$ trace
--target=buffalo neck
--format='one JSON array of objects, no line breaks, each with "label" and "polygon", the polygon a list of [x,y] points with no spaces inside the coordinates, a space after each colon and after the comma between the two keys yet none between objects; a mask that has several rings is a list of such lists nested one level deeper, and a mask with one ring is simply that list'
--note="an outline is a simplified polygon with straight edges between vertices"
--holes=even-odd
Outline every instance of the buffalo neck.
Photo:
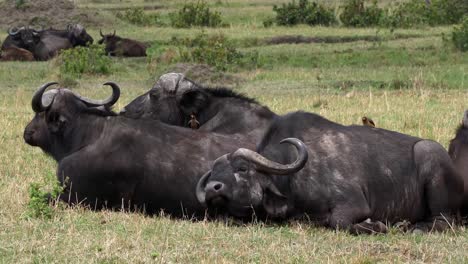
[{"label": "buffalo neck", "polygon": [[82,114],[75,119],[77,120],[72,120],[73,126],[67,129],[62,136],[56,136],[55,140],[57,144],[54,144],[54,148],[51,154],[55,160],[59,161],[65,157],[72,154],[77,151],[90,145],[94,143],[101,138],[103,132],[105,127],[108,120],[114,118],[112,117],[97,116],[88,114]]}]

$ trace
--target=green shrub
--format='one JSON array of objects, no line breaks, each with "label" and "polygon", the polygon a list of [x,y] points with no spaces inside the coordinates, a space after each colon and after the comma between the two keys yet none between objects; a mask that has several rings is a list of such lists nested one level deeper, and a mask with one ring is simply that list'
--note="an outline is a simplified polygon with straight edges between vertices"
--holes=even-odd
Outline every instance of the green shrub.
[{"label": "green shrub", "polygon": [[131,8],[133,9],[128,9],[123,12],[117,12],[116,16],[120,19],[121,19],[135,25],[143,26],[160,25],[162,24],[159,17],[157,13],[151,14],[146,14],[143,9],[144,8]]},{"label": "green shrub", "polygon": [[[53,216],[54,210],[49,204],[49,200],[52,201],[56,200],[63,191],[63,187],[54,179],[52,189],[50,192],[43,190],[44,185],[37,183],[31,183],[28,190],[29,194],[29,200],[27,205],[27,209],[24,216],[28,218],[45,218],[49,219]],[[51,181],[52,178],[55,178],[53,174],[49,174],[47,181]]]},{"label": "green shrub", "polygon": [[283,4],[279,7],[275,5],[272,10],[276,13],[275,21],[277,25],[284,25],[288,26],[300,24],[317,25],[331,25],[336,23],[336,18],[333,10],[315,2],[310,3],[308,0],[299,0],[298,3],[294,0],[291,3]]},{"label": "green shrub", "polygon": [[198,26],[215,27],[222,26],[222,21],[220,13],[215,11],[211,12],[206,2],[202,1],[199,1],[195,3],[188,3],[183,6],[178,12],[170,13],[169,15],[171,22],[171,26],[178,28],[188,28],[194,26]]},{"label": "green shrub", "polygon": [[365,0],[348,0],[343,7],[343,11],[340,15],[340,20],[345,26],[358,27],[376,26],[379,25],[380,21],[384,14],[384,10],[377,6],[377,2],[378,1],[374,0],[371,6],[365,6]]},{"label": "green shrub", "polygon": [[241,52],[236,49],[234,44],[227,39],[224,35],[220,34],[209,36],[202,32],[193,39],[186,39],[183,41],[186,47],[181,47],[179,50],[180,61],[187,62],[203,63],[214,67],[220,71],[226,71],[235,67],[246,68],[252,68],[257,67],[258,61],[258,52],[255,51],[251,52]]},{"label": "green shrub", "polygon": [[92,45],[89,47],[76,47],[72,49],[68,49],[61,52],[60,56],[58,58],[58,62],[60,71],[60,75],[62,79],[71,78],[80,78],[84,74],[110,74],[112,65],[112,60],[105,54],[104,47],[100,45]]},{"label": "green shrub", "polygon": [[412,0],[407,2],[399,3],[396,7],[389,10],[387,16],[383,19],[382,24],[383,26],[398,27],[411,27],[421,25],[427,25],[431,26],[452,24],[460,22],[463,16],[468,10],[468,1],[464,0],[431,0],[431,4],[427,4],[425,1],[417,0]]},{"label": "green shrub", "polygon": [[15,8],[18,9],[23,10],[21,9],[26,9],[28,6],[28,4],[26,0],[15,0]]},{"label": "green shrub", "polygon": [[464,52],[468,51],[468,15],[464,17],[464,18],[461,25],[457,27],[455,27],[452,33],[452,41],[456,48],[461,51]]}]

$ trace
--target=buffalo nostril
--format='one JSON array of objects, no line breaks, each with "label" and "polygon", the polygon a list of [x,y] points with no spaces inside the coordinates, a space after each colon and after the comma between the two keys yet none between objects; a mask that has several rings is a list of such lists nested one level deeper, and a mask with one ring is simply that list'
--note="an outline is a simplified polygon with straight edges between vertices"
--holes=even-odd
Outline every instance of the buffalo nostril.
[{"label": "buffalo nostril", "polygon": [[222,183],[217,183],[213,186],[214,190],[218,191],[222,189],[223,185]]}]

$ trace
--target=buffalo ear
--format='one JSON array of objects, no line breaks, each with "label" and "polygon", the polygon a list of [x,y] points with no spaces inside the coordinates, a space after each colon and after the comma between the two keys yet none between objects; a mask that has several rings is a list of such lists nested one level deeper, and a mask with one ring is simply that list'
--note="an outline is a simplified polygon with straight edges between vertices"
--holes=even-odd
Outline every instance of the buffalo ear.
[{"label": "buffalo ear", "polygon": [[282,194],[274,185],[270,185],[264,190],[263,205],[264,209],[265,209],[269,216],[273,217],[274,218],[285,218],[288,208],[288,201],[287,197]]},{"label": "buffalo ear", "polygon": [[193,113],[197,113],[204,107],[208,104],[209,99],[208,94],[202,91],[197,89],[198,90],[194,90],[188,91],[182,94],[181,98],[179,100],[179,104],[183,112],[187,115],[189,115]]}]

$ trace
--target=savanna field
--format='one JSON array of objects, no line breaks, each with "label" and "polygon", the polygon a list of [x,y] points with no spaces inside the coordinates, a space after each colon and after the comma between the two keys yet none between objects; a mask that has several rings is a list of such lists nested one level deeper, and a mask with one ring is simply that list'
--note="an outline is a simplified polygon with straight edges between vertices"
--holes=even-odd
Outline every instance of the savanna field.
[{"label": "savanna field", "polygon": [[[274,16],[273,6],[290,1],[251,0],[207,1],[210,9],[220,13],[224,26],[215,28],[175,28],[170,25],[170,13],[178,10],[188,1],[116,0],[75,0],[75,6],[92,18],[86,28],[96,42],[100,39],[99,32],[110,33],[116,30],[118,35],[143,41],[152,45],[147,58],[110,58],[108,73],[85,73],[79,76],[63,76],[60,58],[44,62],[0,62],[0,222],[0,263],[290,263],[384,263],[393,262],[420,263],[468,263],[468,227],[455,227],[448,232],[423,234],[403,233],[393,227],[388,235],[354,236],[342,231],[330,230],[304,222],[239,224],[236,220],[198,221],[172,219],[164,215],[151,217],[136,213],[104,211],[94,212],[84,208],[59,205],[47,210],[47,216],[34,215],[30,202],[30,186],[39,184],[42,190],[51,190],[55,176],[56,162],[41,151],[24,143],[23,130],[34,114],[31,108],[31,95],[43,83],[57,80],[86,97],[101,99],[109,95],[111,89],[102,86],[107,80],[120,84],[122,94],[114,109],[118,111],[137,96],[149,90],[161,74],[174,70],[186,71],[188,76],[201,83],[228,87],[255,99],[279,114],[300,110],[317,113],[333,121],[344,124],[360,124],[363,116],[371,117],[379,127],[438,141],[446,148],[461,120],[463,111],[468,108],[468,53],[455,49],[450,41],[454,25],[436,26],[415,26],[410,28],[321,26],[297,25],[292,27],[273,25],[265,27],[263,22]],[[172,58],[183,52],[184,43],[198,36],[221,36],[229,40],[239,53],[247,54],[243,62],[233,66],[196,67],[195,62]],[[140,25],[115,16],[137,6],[146,16],[156,15],[158,22]],[[309,43],[285,43],[285,36],[309,36]],[[338,12],[341,0],[324,1]],[[9,26],[0,24],[2,41]],[[379,1],[380,6],[390,5],[393,1]]]}]

